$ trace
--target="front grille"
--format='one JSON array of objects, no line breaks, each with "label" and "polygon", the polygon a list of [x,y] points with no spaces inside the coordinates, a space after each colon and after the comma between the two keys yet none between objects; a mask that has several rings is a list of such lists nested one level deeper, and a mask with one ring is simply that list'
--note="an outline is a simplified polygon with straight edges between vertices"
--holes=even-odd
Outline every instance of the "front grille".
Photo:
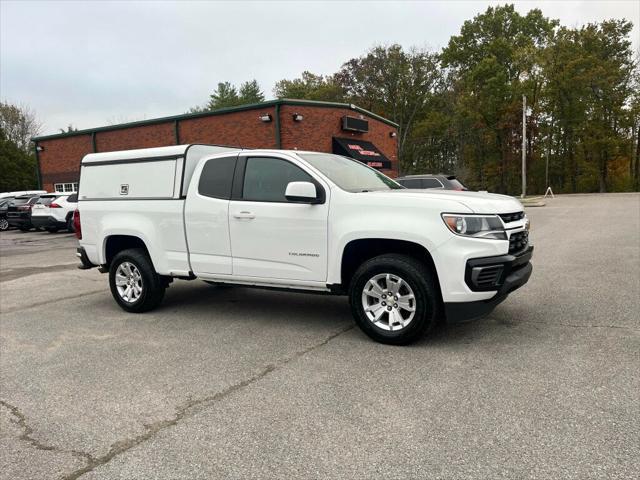
[{"label": "front grille", "polygon": [[525,217],[524,216],[524,212],[522,211],[520,212],[503,214],[499,214],[504,223],[508,223],[513,222],[520,220]]},{"label": "front grille", "polygon": [[509,253],[511,254],[519,252],[527,247],[528,243],[528,231],[523,231],[521,232],[513,233],[509,239]]}]

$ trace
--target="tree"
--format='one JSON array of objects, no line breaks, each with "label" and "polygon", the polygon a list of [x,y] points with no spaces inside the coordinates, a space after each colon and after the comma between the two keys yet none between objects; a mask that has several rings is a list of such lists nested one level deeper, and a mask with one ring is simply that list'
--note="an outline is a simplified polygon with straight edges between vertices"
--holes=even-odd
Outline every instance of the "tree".
[{"label": "tree", "polygon": [[4,127],[0,127],[0,191],[10,191],[32,189],[37,185],[35,157],[32,153],[26,152],[5,134]]},{"label": "tree", "polygon": [[239,105],[241,102],[236,89],[230,82],[220,82],[214,93],[210,95],[210,99],[206,110],[213,110],[235,106]]},{"label": "tree", "polygon": [[62,128],[58,129],[60,130],[60,133],[68,133],[75,132],[79,129],[71,124],[69,124],[66,129]]},{"label": "tree", "polygon": [[253,79],[253,80],[242,83],[239,90],[239,99],[242,104],[246,104],[257,103],[263,102],[265,98],[263,93],[260,88],[257,80]]},{"label": "tree", "polygon": [[209,102],[203,106],[196,106],[189,109],[188,113],[199,113],[211,111],[223,108],[227,108],[245,104],[258,103],[265,101],[264,94],[261,90],[257,80],[243,82],[238,89],[229,82],[219,82],[217,88],[210,96]]},{"label": "tree", "polygon": [[[522,123],[522,94],[526,95],[533,112],[529,125],[533,131],[537,126],[538,105],[542,79],[540,75],[540,56],[558,22],[545,18],[540,10],[534,9],[522,17],[511,4],[488,9],[463,25],[459,35],[453,36],[440,55],[444,66],[451,68],[456,79],[455,119],[457,131],[462,132],[460,151],[471,173],[468,183],[474,186],[501,192],[517,192],[520,176],[519,163]],[[535,151],[531,142],[528,149],[530,154]],[[534,141],[534,135],[532,130],[530,137]]]},{"label": "tree", "polygon": [[301,99],[320,101],[342,102],[345,98],[344,91],[333,76],[324,76],[314,74],[308,71],[304,71],[300,77],[292,80],[284,79],[277,82],[274,88],[274,95],[278,98]]},{"label": "tree", "polygon": [[16,145],[23,153],[32,151],[31,138],[38,135],[41,130],[41,124],[37,119],[35,113],[29,108],[25,106],[18,106],[2,101],[0,104],[0,127],[4,133],[5,138]]},{"label": "tree", "polygon": [[405,154],[405,146],[410,133],[416,121],[423,112],[429,98],[435,91],[438,84],[442,79],[442,74],[436,54],[427,51],[415,49],[405,52],[400,45],[392,45],[388,47],[375,47],[365,55],[346,62],[336,76],[336,80],[345,92],[345,96],[351,101],[386,117],[399,124],[398,133],[398,145],[400,160],[406,166],[409,160]]}]

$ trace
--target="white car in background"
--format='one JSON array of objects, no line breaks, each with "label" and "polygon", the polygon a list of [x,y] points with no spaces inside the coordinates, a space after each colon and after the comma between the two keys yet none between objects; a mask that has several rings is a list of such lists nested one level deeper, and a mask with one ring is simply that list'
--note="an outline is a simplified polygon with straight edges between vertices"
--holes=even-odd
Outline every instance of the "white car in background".
[{"label": "white car in background", "polygon": [[73,221],[73,213],[77,207],[77,193],[66,193],[51,197],[43,197],[33,206],[31,214],[31,222],[34,227],[39,228],[43,228],[52,233],[65,229],[70,232],[74,232]]}]

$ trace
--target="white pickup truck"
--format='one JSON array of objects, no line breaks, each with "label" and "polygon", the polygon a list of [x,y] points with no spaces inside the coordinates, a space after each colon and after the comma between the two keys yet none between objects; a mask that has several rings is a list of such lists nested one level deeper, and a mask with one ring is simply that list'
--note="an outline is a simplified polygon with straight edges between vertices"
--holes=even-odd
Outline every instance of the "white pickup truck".
[{"label": "white pickup truck", "polygon": [[82,268],[98,266],[101,272],[108,272],[111,291],[117,303],[127,312],[145,312],[159,305],[172,279],[200,279],[212,283],[348,295],[354,319],[365,333],[379,342],[404,345],[426,334],[440,319],[455,322],[485,316],[512,291],[525,284],[531,275],[532,246],[528,242],[529,222],[520,203],[511,197],[484,193],[406,189],[377,171],[349,158],[325,153],[278,150],[245,150],[205,145],[186,145],[169,147],[91,154],[82,159],[78,206],[74,219]]}]

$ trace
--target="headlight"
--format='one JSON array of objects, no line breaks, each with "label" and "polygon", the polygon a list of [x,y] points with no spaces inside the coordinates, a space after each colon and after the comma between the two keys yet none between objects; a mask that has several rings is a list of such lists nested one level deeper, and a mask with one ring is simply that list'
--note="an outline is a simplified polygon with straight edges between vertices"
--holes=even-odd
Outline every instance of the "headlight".
[{"label": "headlight", "polygon": [[447,226],[454,234],[464,236],[476,238],[486,239],[507,240],[507,236],[502,222],[497,215],[472,215],[442,214],[442,218]]}]

